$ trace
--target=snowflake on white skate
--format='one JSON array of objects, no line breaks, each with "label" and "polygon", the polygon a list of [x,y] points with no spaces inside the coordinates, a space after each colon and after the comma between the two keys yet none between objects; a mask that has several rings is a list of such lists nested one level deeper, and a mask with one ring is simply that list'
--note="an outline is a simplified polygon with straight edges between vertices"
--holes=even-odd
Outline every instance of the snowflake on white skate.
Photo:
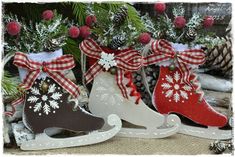
[{"label": "snowflake on white skate", "polygon": [[96,88],[95,89],[97,93],[96,96],[96,98],[103,102],[104,102],[105,105],[111,105],[109,106],[117,105],[121,105],[120,102],[122,103],[124,100],[123,96],[122,96],[120,91],[119,90],[119,89],[113,87],[113,83],[112,80],[105,78],[106,79],[102,78],[97,78],[98,82],[100,82],[100,85]]},{"label": "snowflake on white skate", "polygon": [[180,75],[178,71],[177,71],[172,75],[174,76],[168,75],[166,75],[164,80],[166,80],[166,82],[162,83],[161,86],[163,90],[162,93],[166,95],[164,96],[167,98],[169,98],[169,102],[173,101],[171,100],[173,99],[176,103],[182,101],[180,102],[184,103],[184,100],[188,100],[189,98],[189,94],[192,95],[191,90],[192,92],[192,87],[189,86],[183,82]]},{"label": "snowflake on white skate", "polygon": [[[30,90],[30,91],[32,94],[32,95],[28,97],[27,102],[35,104],[32,108],[32,106],[29,106],[30,109],[33,109],[34,112],[38,112],[40,117],[42,114],[43,113],[47,115],[52,112],[55,113],[55,109],[59,109],[59,101],[62,95],[63,94],[59,92],[55,92],[56,88],[55,84],[50,84],[46,93],[42,94],[41,94],[39,89],[35,87],[32,87]],[[42,84],[43,80],[42,80],[40,84]]]},{"label": "snowflake on white skate", "polygon": [[110,68],[117,65],[114,59],[114,54],[110,54],[103,52],[101,52],[101,57],[99,61],[97,62],[104,67],[106,71]]}]

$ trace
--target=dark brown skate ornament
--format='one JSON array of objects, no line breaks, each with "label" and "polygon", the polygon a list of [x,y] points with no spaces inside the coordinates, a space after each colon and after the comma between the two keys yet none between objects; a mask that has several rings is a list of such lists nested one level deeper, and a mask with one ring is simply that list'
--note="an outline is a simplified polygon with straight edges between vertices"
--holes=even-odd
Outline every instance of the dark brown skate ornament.
[{"label": "dark brown skate ornament", "polygon": [[[105,122],[102,118],[94,116],[77,105],[79,103],[75,87],[75,89],[71,87],[78,86],[64,78],[60,68],[63,67],[67,68],[66,70],[73,68],[74,61],[71,63],[67,63],[71,56],[63,55],[61,50],[50,53],[42,53],[26,55],[22,53],[16,53],[14,64],[19,67],[19,72],[23,82],[20,86],[26,87],[25,101],[23,111],[23,119],[24,125],[36,135],[34,140],[26,141],[21,144],[21,149],[26,150],[38,150],[60,148],[78,146],[98,143],[110,139],[121,130],[121,120],[115,115],[109,115],[107,123],[112,126],[110,130],[99,132],[98,130],[102,129]],[[75,133],[85,133],[82,135],[64,138],[54,138],[50,136],[59,132],[61,130],[67,130]],[[56,65],[57,63],[61,63],[60,65]],[[73,109],[76,105],[76,110]],[[36,76],[35,73],[39,73]],[[27,80],[31,78],[31,81]],[[50,133],[47,131],[50,130]]]},{"label": "dark brown skate ornament", "polygon": [[[101,118],[95,117],[80,108],[75,111],[73,110],[75,103],[69,100],[69,94],[60,87],[55,81],[50,78],[46,77],[45,79],[40,79],[36,80],[34,84],[28,92],[27,91],[24,109],[25,119],[26,125],[35,133],[41,133],[47,128],[54,127],[74,131],[91,131],[100,129],[104,124],[104,120]],[[48,84],[48,88],[47,91],[42,87],[46,85],[44,84]],[[79,125],[75,125],[76,122],[79,122]]]}]

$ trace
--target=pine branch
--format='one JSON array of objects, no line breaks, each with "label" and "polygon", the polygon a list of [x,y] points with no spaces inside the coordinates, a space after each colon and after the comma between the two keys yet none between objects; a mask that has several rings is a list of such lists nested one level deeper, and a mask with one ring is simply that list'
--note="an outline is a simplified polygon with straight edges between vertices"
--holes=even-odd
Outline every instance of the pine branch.
[{"label": "pine branch", "polygon": [[82,41],[77,42],[74,40],[70,38],[68,38],[66,42],[66,45],[63,46],[63,50],[64,54],[72,54],[77,62],[80,64],[80,60],[81,52],[78,46],[78,42],[79,43]]},{"label": "pine branch", "polygon": [[77,19],[79,24],[82,25],[86,24],[85,23],[85,18],[87,14],[86,15],[87,4],[83,3],[73,3],[72,5],[73,13]]},{"label": "pine branch", "polygon": [[174,7],[172,12],[174,16],[175,17],[180,16],[184,16],[185,12],[185,9],[183,8],[183,4],[181,3],[179,4],[175,7]]},{"label": "pine branch", "polygon": [[146,31],[146,29],[142,21],[141,22],[141,18],[140,15],[134,7],[129,4],[127,4],[128,10],[128,21],[130,21],[133,25],[134,26],[135,26],[138,32]]},{"label": "pine branch", "polygon": [[54,51],[60,48],[64,45],[65,45],[65,41],[67,38],[67,19],[63,19],[61,15],[54,11],[54,17],[52,20],[48,21],[43,20],[37,23],[34,23],[31,21],[28,23],[25,22],[25,19],[21,18],[19,20],[17,16],[11,14],[7,15],[4,16],[4,24],[6,25],[8,22],[13,21],[17,21],[21,26],[21,33],[16,36],[12,36],[8,35],[5,31],[4,38],[5,36],[4,51],[4,52],[9,53],[14,53],[17,51],[19,51],[27,53],[46,51]]},{"label": "pine branch", "polygon": [[[139,14],[134,7],[127,3],[118,3],[98,4],[94,3],[93,9],[97,19],[96,27],[92,29],[92,33],[96,36],[98,37],[97,42],[102,45],[105,46],[111,45],[110,44],[114,38],[119,37],[119,39],[125,39],[125,47],[129,47],[131,45],[135,45],[137,37],[138,37],[141,32],[146,31],[147,31],[147,29],[141,19]],[[121,14],[120,12],[120,8],[124,6],[128,7],[127,8],[127,16],[121,24],[117,26],[113,21],[113,17],[119,14]]]},{"label": "pine branch", "polygon": [[18,89],[18,85],[20,82],[21,81],[17,79],[12,77],[9,73],[8,71],[4,71],[4,73],[1,83],[1,90],[3,94],[4,97],[10,97],[15,98],[22,94]]},{"label": "pine branch", "polygon": [[201,24],[201,23],[203,20],[202,15],[201,17],[199,13],[194,13],[190,20],[189,21],[186,26],[189,28],[194,28],[199,29],[199,27]]}]

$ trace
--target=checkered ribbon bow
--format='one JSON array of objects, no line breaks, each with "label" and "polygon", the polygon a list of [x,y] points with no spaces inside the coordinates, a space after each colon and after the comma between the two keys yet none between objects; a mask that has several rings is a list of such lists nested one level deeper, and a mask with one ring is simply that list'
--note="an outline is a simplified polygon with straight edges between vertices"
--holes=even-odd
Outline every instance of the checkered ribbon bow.
[{"label": "checkered ribbon bow", "polygon": [[22,84],[20,84],[20,87],[26,90],[30,89],[34,82],[40,74],[42,72],[46,73],[56,82],[63,88],[69,92],[75,98],[79,96],[79,87],[70,80],[63,75],[61,71],[72,69],[75,65],[74,60],[72,55],[64,55],[53,60],[48,62],[37,62],[29,59],[26,54],[25,54],[21,52],[16,52],[13,64],[20,68],[26,69],[28,72],[25,78],[24,79]]},{"label": "checkered ribbon bow", "polygon": [[[133,72],[139,70],[143,65],[147,65],[147,64],[142,56],[140,55],[138,51],[130,49],[125,49],[127,50],[123,50],[119,51],[120,53],[114,56],[114,61],[115,59],[117,69],[116,78],[117,84],[120,89],[122,94],[124,98],[128,98],[127,90],[125,85],[123,83],[124,74],[126,71],[131,72]],[[99,61],[101,58],[101,53],[103,53],[104,52],[100,46],[92,39],[86,39],[80,44],[80,48],[82,52],[91,58],[97,59],[97,60],[88,70],[84,75],[86,82],[87,83],[91,82],[104,68],[100,63],[99,65]]]},{"label": "checkered ribbon bow", "polygon": [[201,49],[190,49],[182,51],[176,51],[172,48],[171,44],[167,41],[162,39],[158,40],[157,40],[151,43],[151,51],[154,53],[150,55],[146,58],[151,58],[152,62],[153,63],[157,63],[171,59],[174,59],[178,65],[182,76],[183,76],[183,81],[188,84],[190,84],[189,79],[191,72],[190,73],[191,67],[188,65],[200,65],[204,63],[205,61],[205,54],[203,50]]}]

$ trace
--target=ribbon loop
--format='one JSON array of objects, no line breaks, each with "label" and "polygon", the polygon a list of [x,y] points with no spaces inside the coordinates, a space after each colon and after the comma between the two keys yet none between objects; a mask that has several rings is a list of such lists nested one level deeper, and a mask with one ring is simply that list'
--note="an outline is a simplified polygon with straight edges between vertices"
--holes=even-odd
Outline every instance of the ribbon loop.
[{"label": "ribbon loop", "polygon": [[75,65],[74,60],[72,55],[64,55],[53,60],[49,62],[37,62],[29,59],[27,55],[21,52],[16,52],[13,64],[20,68],[26,69],[28,72],[20,86],[26,90],[30,89],[32,86],[34,82],[40,74],[42,72],[46,73],[63,88],[69,92],[75,98],[79,96],[79,87],[70,80],[65,77],[62,73],[62,71],[72,69]]},{"label": "ribbon loop", "polygon": [[190,84],[189,79],[191,71],[190,65],[200,65],[205,63],[205,52],[201,49],[190,49],[182,51],[175,51],[169,42],[163,39],[159,39],[161,40],[157,40],[151,43],[151,51],[154,53],[147,57],[147,59],[149,64],[153,64],[169,60],[170,59],[174,59],[178,65],[179,67],[179,69],[183,77],[183,81],[188,84]]}]

